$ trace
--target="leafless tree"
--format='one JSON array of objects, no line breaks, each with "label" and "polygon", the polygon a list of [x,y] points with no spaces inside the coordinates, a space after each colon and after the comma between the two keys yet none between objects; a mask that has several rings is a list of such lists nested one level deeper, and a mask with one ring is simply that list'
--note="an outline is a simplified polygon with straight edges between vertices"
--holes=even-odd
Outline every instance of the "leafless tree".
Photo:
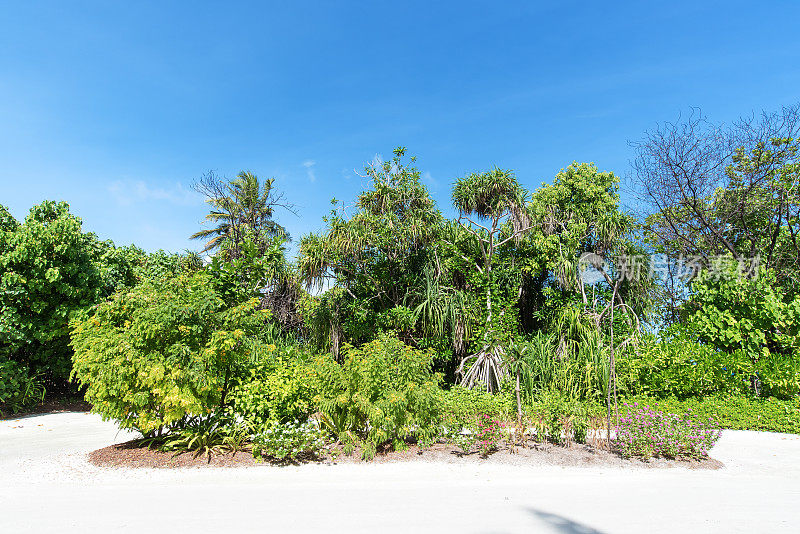
[{"label": "leafless tree", "polygon": [[763,265],[776,269],[779,275],[790,276],[800,258],[797,235],[800,222],[800,104],[776,112],[743,118],[729,126],[711,123],[696,109],[687,118],[658,125],[632,145],[636,152],[633,168],[633,185],[647,217],[647,228],[656,246],[673,258],[695,256],[707,264],[712,256],[729,253],[736,260],[760,256]]}]

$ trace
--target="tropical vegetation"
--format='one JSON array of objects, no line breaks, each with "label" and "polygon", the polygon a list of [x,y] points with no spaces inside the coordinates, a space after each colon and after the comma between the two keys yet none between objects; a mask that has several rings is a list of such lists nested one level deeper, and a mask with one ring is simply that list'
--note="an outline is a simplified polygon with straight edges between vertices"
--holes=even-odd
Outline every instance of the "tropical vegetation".
[{"label": "tropical vegetation", "polygon": [[388,161],[374,161],[365,167],[366,186],[351,205],[335,200],[319,231],[298,238],[295,258],[287,255],[288,234],[278,218],[296,210],[270,180],[245,171],[230,179],[206,174],[196,186],[209,203],[208,227],[190,236],[203,242],[203,253],[170,254],[117,246],[86,232],[66,203],[43,201],[21,222],[0,206],[0,410],[15,413],[39,402],[48,394],[71,391],[85,396],[95,412],[141,434],[145,443],[167,450],[193,450],[209,454],[245,448],[263,460],[296,461],[336,448],[370,458],[383,451],[443,442],[486,455],[505,442],[517,447],[528,439],[564,444],[604,442],[626,456],[703,458],[723,427],[800,432],[800,293],[796,269],[800,210],[800,108],[792,107],[722,129],[691,117],[680,124],[661,125],[637,142],[633,174],[638,213],[622,206],[620,177],[591,163],[572,162],[539,188],[509,170],[493,168],[454,179],[451,195],[453,219],[442,212],[425,185],[415,159],[399,146]]}]

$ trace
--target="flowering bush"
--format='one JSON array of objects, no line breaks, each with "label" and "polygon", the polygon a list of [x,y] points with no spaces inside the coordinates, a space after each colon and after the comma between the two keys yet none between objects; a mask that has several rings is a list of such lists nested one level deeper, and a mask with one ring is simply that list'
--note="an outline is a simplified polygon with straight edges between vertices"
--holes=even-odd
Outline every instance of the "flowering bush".
[{"label": "flowering bush", "polygon": [[478,419],[476,441],[481,455],[485,455],[497,449],[500,441],[502,439],[504,424],[486,414],[481,414]]},{"label": "flowering bush", "polygon": [[654,457],[679,458],[704,458],[719,438],[722,432],[711,416],[706,420],[701,420],[689,411],[682,416],[653,410],[649,405],[626,404],[627,412],[616,427],[615,447],[626,457],[638,457],[646,459]]},{"label": "flowering bush", "polygon": [[317,456],[326,446],[323,432],[313,420],[302,424],[296,420],[288,423],[277,423],[264,432],[257,434],[253,437],[253,455],[257,458],[271,457],[280,460],[295,460],[298,456],[308,455]]},{"label": "flowering bush", "polygon": [[438,401],[440,417],[440,437],[460,448],[464,454],[469,454],[475,445],[477,438],[477,424],[479,419],[484,416],[504,420],[511,418],[514,410],[513,405],[513,397],[505,392],[494,394],[484,391],[466,389],[457,385],[448,390],[439,390]]}]

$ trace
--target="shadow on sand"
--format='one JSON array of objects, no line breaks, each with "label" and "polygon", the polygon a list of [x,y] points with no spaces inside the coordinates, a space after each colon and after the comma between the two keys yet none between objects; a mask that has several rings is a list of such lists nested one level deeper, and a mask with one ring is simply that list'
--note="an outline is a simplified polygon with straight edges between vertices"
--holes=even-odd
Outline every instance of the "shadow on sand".
[{"label": "shadow on sand", "polygon": [[579,523],[561,515],[551,513],[527,507],[527,511],[548,526],[550,531],[566,534],[603,534],[603,532],[585,524]]}]

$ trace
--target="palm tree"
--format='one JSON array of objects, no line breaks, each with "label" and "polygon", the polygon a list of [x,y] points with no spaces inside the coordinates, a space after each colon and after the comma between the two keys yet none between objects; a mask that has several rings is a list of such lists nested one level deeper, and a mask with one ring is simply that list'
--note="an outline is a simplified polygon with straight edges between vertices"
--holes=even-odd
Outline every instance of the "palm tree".
[{"label": "palm tree", "polygon": [[[520,185],[511,171],[495,168],[490,171],[457,179],[452,192],[453,203],[459,214],[458,223],[475,238],[479,247],[482,261],[475,262],[474,267],[486,280],[486,316],[482,347],[478,352],[462,359],[457,372],[462,376],[462,385],[471,388],[480,384],[490,391],[498,389],[508,370],[503,361],[505,351],[496,341],[492,328],[493,320],[493,285],[492,258],[506,243],[518,239],[530,229],[531,222],[526,207],[527,192]],[[483,225],[472,218],[487,222]]]},{"label": "palm tree", "polygon": [[207,252],[225,246],[231,255],[235,255],[241,243],[247,238],[253,239],[259,248],[265,248],[274,237],[289,238],[285,228],[273,220],[274,211],[277,206],[293,212],[293,207],[284,200],[283,195],[274,189],[274,179],[260,180],[254,173],[242,171],[232,180],[220,179],[212,173],[207,174],[195,185],[195,189],[206,197],[206,201],[211,207],[210,213],[204,219],[216,225],[212,228],[202,230],[192,234],[191,239],[207,240],[203,252]]}]

